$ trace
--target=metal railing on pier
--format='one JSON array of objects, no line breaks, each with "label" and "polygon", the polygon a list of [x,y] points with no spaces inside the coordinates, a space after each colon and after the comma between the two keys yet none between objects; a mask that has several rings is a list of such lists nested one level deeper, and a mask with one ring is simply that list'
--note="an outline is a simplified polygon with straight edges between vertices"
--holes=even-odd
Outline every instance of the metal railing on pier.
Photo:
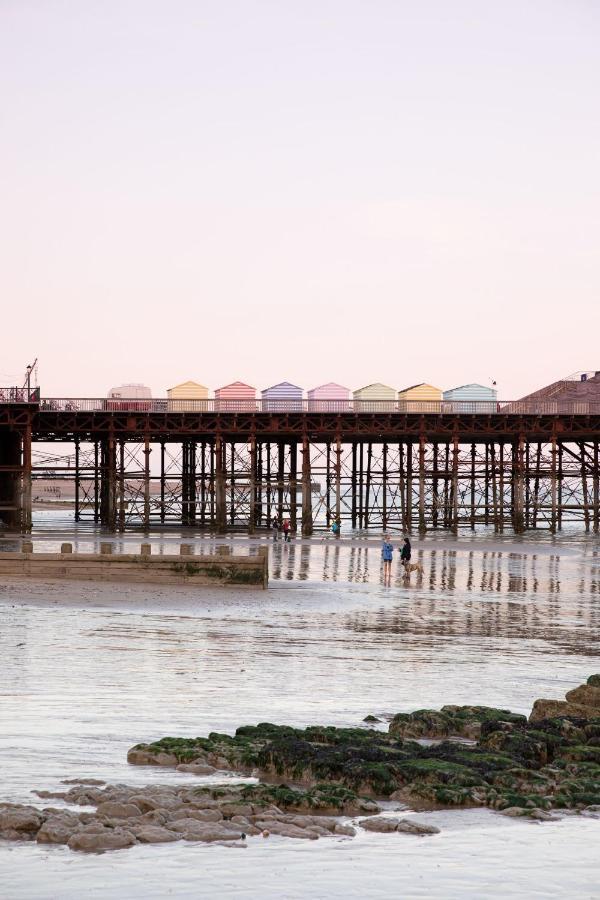
[{"label": "metal railing on pier", "polygon": [[30,388],[6,387],[0,389],[0,403],[5,404],[11,403],[20,404],[38,404],[40,401],[40,388]]},{"label": "metal railing on pier", "polygon": [[[19,391],[25,397],[27,392],[20,389],[0,389],[0,402],[39,403],[39,412],[117,412],[154,413],[314,413],[347,414],[372,413],[454,415],[568,415],[579,416],[600,415],[600,401],[544,400],[490,401],[443,401],[341,400],[337,399],[301,400],[246,400],[189,399],[91,398],[45,398],[29,399],[3,398],[2,391]],[[29,391],[30,397],[36,392]]]}]

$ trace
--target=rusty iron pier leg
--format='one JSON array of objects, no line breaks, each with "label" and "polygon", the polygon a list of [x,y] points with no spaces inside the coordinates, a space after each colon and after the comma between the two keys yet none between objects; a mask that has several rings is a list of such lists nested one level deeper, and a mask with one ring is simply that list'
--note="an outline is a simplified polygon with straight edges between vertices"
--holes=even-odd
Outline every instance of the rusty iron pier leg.
[{"label": "rusty iron pier leg", "polygon": [[290,467],[289,482],[290,528],[293,533],[297,531],[297,495],[298,491],[297,476],[297,442],[293,439],[290,444]]},{"label": "rusty iron pier leg", "polygon": [[598,533],[600,526],[600,484],[599,461],[599,450],[598,441],[594,439],[593,450],[594,459],[593,462],[593,529],[594,533]]},{"label": "rusty iron pier leg", "polygon": [[486,441],[485,446],[485,459],[484,470],[485,474],[484,491],[484,522],[487,527],[490,522],[490,480],[491,476],[490,447],[490,443]]},{"label": "rusty iron pier leg", "polygon": [[262,526],[263,522],[263,494],[264,490],[263,483],[263,443],[258,441],[257,450],[257,471],[256,469],[257,493],[256,508],[257,512],[256,519],[258,526]]},{"label": "rusty iron pier leg", "polygon": [[520,434],[517,442],[512,443],[513,462],[512,493],[513,528],[516,534],[523,533],[525,529],[524,512],[524,436]]},{"label": "rusty iron pier leg", "polygon": [[280,523],[281,523],[284,517],[284,495],[285,473],[285,451],[286,447],[284,442],[279,442],[278,447],[277,487],[277,513]]},{"label": "rusty iron pier leg", "polygon": [[22,438],[22,465],[21,488],[21,532],[26,533],[31,532],[32,526],[32,433],[31,422],[29,421],[25,428]]},{"label": "rusty iron pier leg", "polygon": [[[475,463],[476,459],[476,448],[474,443],[471,443],[470,493],[470,527],[473,532],[475,530],[476,508],[476,467]],[[487,508],[487,480],[486,482],[486,510]]]},{"label": "rusty iron pier leg", "polygon": [[538,440],[536,451],[535,475],[534,479],[533,502],[532,525],[534,529],[537,528],[539,505],[540,478],[541,474],[541,444]]},{"label": "rusty iron pier leg", "polygon": [[422,432],[419,439],[419,453],[418,462],[419,470],[418,474],[419,482],[419,497],[418,520],[418,529],[420,534],[424,534],[426,530],[425,501],[425,444],[426,438]]},{"label": "rusty iron pier leg", "polygon": [[358,483],[358,525],[359,529],[363,529],[364,523],[363,488],[364,444],[360,440],[358,451],[358,471],[357,475]]},{"label": "rusty iron pier leg", "polygon": [[363,516],[364,528],[368,528],[369,524],[371,508],[370,504],[371,498],[371,485],[372,463],[372,443],[369,441],[367,445],[367,463],[365,487],[364,515]]},{"label": "rusty iron pier leg", "polygon": [[382,505],[382,517],[383,531],[387,530],[387,522],[388,518],[387,514],[388,474],[388,445],[385,441],[383,445],[382,468],[382,490],[383,494]]},{"label": "rusty iron pier leg", "polygon": [[165,482],[165,443],[163,439],[160,443],[160,521],[163,525],[165,521],[165,491],[166,487]]},{"label": "rusty iron pier leg", "polygon": [[144,440],[144,524],[145,528],[149,528],[150,524],[150,454],[151,452],[149,438],[148,434],[146,434]]},{"label": "rusty iron pier leg", "polygon": [[94,523],[100,523],[100,462],[100,445],[98,440],[94,440]]},{"label": "rusty iron pier leg", "polygon": [[407,496],[406,503],[406,511],[407,529],[410,534],[413,530],[413,450],[412,443],[408,442],[406,451],[407,457],[407,463],[406,492]]},{"label": "rusty iron pier leg", "polygon": [[456,534],[458,530],[459,506],[458,475],[459,449],[458,436],[456,433],[453,438],[452,476],[452,529]]},{"label": "rusty iron pier leg", "polygon": [[235,523],[236,505],[236,472],[235,461],[236,457],[235,452],[235,442],[232,441],[229,446],[230,454],[229,477],[230,484],[229,487],[229,522],[232,527]]},{"label": "rusty iron pier leg", "polygon": [[496,464],[495,442],[492,442],[489,449],[490,453],[491,478],[492,492],[493,518],[494,530],[496,533],[500,530],[499,525],[498,498],[498,490]]},{"label": "rusty iron pier leg", "polygon": [[215,486],[216,526],[217,533],[225,533],[227,521],[226,496],[226,470],[225,449],[224,442],[221,436],[217,434],[215,442],[215,478],[214,482]]},{"label": "rusty iron pier leg", "polygon": [[499,514],[499,530],[502,534],[504,530],[505,506],[505,467],[504,442],[500,441],[499,482],[500,503]]},{"label": "rusty iron pier leg", "polygon": [[124,531],[126,518],[125,513],[125,443],[124,439],[120,439],[118,443],[119,455],[118,478],[117,477],[118,487],[118,529],[120,532]]},{"label": "rusty iron pier leg", "polygon": [[326,507],[325,511],[326,515],[326,526],[328,531],[330,530],[332,521],[331,508],[331,484],[332,480],[331,476],[332,472],[331,459],[331,442],[327,439],[325,447],[326,456],[325,469],[326,491]]},{"label": "rusty iron pier leg", "polygon": [[398,447],[399,459],[399,482],[400,504],[401,522],[402,530],[408,533],[406,492],[405,465],[405,453],[403,443],[399,443]]},{"label": "rusty iron pier leg", "polygon": [[313,532],[312,501],[312,480],[310,454],[310,444],[307,436],[304,436],[302,447],[302,536],[311,536]]},{"label": "rusty iron pier leg", "polygon": [[75,502],[74,517],[76,522],[80,521],[80,498],[81,486],[80,463],[80,441],[79,437],[75,437],[75,493],[74,504]]},{"label": "rusty iron pier leg", "polygon": [[589,532],[590,528],[590,521],[589,500],[586,461],[586,447],[585,442],[581,441],[579,445],[581,469],[581,480],[584,522],[586,532]]},{"label": "rusty iron pier leg", "polygon": [[335,473],[335,515],[338,526],[341,522],[341,442],[341,437],[339,433],[336,436],[336,450]]},{"label": "rusty iron pier leg", "polygon": [[104,527],[113,532],[116,528],[116,443],[112,429],[109,436],[101,440],[100,453],[101,472],[100,489],[100,522]]},{"label": "rusty iron pier leg", "polygon": [[558,445],[558,498],[557,521],[557,527],[559,531],[562,530],[563,506],[563,445],[561,441]]},{"label": "rusty iron pier leg", "polygon": [[448,442],[445,445],[444,476],[444,500],[443,523],[444,528],[449,528],[451,524],[451,516],[450,512],[451,508],[450,497],[450,489],[451,485],[450,476],[450,448]]},{"label": "rusty iron pier leg", "polygon": [[249,534],[255,534],[257,509],[256,482],[257,456],[256,435],[251,433],[248,443],[250,459],[249,484],[249,511],[248,530]]},{"label": "rusty iron pier leg", "polygon": [[432,525],[435,530],[438,526],[439,498],[438,490],[439,486],[439,446],[437,442],[433,446],[433,471],[432,494]]},{"label": "rusty iron pier leg", "polygon": [[356,529],[357,525],[357,444],[353,440],[351,451],[351,465],[352,469],[351,482],[351,524],[353,529]]},{"label": "rusty iron pier leg", "polygon": [[551,445],[551,510],[550,531],[554,534],[557,529],[557,444],[556,437],[553,433]]}]

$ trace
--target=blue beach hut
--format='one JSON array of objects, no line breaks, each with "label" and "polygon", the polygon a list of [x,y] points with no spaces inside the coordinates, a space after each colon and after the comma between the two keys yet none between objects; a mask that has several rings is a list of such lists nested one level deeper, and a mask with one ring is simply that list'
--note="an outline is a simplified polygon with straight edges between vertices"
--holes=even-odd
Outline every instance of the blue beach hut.
[{"label": "blue beach hut", "polygon": [[490,387],[474,383],[470,383],[443,392],[443,412],[476,413],[497,412],[497,391]]}]

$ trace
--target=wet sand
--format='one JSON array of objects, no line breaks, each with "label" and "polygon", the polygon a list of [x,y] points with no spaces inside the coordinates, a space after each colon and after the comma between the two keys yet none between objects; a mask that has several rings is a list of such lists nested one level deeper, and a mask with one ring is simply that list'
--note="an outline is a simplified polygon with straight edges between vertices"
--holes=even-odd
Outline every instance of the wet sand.
[{"label": "wet sand", "polygon": [[[0,586],[0,649],[4,673],[0,711],[1,799],[33,803],[33,788],[56,790],[62,778],[89,777],[131,784],[204,780],[180,773],[127,766],[124,755],[131,744],[169,734],[195,736],[266,720],[294,724],[359,724],[367,713],[383,714],[453,703],[481,703],[528,713],[536,696],[560,697],[600,667],[600,595],[597,541],[570,541],[562,548],[542,542],[499,543],[500,547],[450,539],[420,545],[426,576],[406,584],[395,560],[392,587],[381,585],[377,543],[317,541],[272,549],[271,586],[267,593],[229,590],[11,581]],[[597,850],[600,822],[571,816],[555,823],[514,822],[485,809],[428,813],[443,832],[427,841],[407,836],[363,834],[349,842],[312,842],[309,848],[276,837],[241,850],[181,845],[140,848],[84,859],[65,849],[12,844],[0,846],[0,879],[9,898],[152,897],[391,897],[597,897]]]}]

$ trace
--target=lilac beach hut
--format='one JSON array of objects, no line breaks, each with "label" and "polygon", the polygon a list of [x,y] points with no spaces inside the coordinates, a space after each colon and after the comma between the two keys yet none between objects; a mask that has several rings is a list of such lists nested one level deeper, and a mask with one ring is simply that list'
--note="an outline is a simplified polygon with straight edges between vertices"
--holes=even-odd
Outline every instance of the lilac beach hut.
[{"label": "lilac beach hut", "polygon": [[272,412],[279,411],[283,412],[292,411],[302,411],[303,401],[303,388],[284,381],[261,391],[262,406],[262,410],[266,412]]},{"label": "lilac beach hut", "polygon": [[346,411],[350,409],[350,389],[333,382],[330,382],[314,388],[307,392],[309,411],[325,411],[329,412]]}]

